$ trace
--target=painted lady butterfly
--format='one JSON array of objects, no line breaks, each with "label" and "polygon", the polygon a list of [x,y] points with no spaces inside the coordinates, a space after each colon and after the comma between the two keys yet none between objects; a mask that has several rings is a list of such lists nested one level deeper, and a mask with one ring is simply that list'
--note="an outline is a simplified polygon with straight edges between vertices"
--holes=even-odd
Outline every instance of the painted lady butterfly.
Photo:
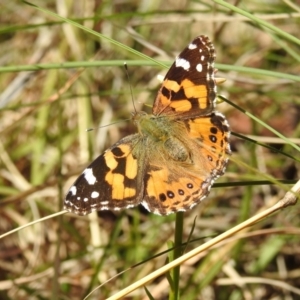
[{"label": "painted lady butterfly", "polygon": [[133,120],[138,129],[138,133],[125,137],[108,149],[86,168],[78,178],[68,192],[64,202],[64,209],[79,215],[85,215],[97,210],[118,210],[142,204],[151,212],[161,215],[165,215],[179,211],[185,211],[193,207],[207,196],[215,179],[224,173],[231,152],[229,143],[230,133],[229,126],[224,116],[215,110],[216,94],[216,82],[214,75],[216,71],[214,67],[215,49],[208,37],[202,35],[193,40],[176,59],[166,75],[154,103],[151,115],[142,112],[134,113]]}]

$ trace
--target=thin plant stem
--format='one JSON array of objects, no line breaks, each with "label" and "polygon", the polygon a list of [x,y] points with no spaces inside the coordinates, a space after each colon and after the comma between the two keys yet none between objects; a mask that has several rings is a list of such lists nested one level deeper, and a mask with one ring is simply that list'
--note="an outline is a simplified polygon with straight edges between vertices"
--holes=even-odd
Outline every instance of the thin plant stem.
[{"label": "thin plant stem", "polygon": [[[182,254],[182,243],[183,227],[183,223],[184,217],[183,219],[184,213],[179,211],[176,215],[175,224],[175,238],[174,243],[173,260],[175,260],[181,256]],[[170,300],[178,300],[180,297],[179,292],[180,272],[180,265],[178,265],[171,271],[171,275],[173,284],[169,297]]]}]

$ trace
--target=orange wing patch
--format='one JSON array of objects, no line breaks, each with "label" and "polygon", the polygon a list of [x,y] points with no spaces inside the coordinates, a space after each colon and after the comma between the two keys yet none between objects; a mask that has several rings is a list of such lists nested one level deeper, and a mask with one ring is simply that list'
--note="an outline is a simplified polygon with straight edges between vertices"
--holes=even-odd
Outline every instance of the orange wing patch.
[{"label": "orange wing patch", "polygon": [[137,163],[137,159],[133,157],[130,146],[125,144],[124,144],[110,151],[106,152],[104,156],[105,162],[109,170],[105,176],[105,179],[108,184],[112,186],[112,199],[121,201],[125,198],[130,198],[136,196],[137,192],[135,188],[126,186],[126,180],[135,179],[137,176],[137,171],[138,167]]},{"label": "orange wing patch", "polygon": [[226,120],[222,114],[216,112],[207,117],[203,117],[187,121],[187,124],[189,135],[192,139],[198,139],[200,146],[199,150],[205,159],[206,157],[207,164],[211,166],[210,168],[217,173],[222,172],[218,175],[223,174],[224,169],[227,164],[229,155],[231,154],[229,141],[230,135],[229,126]]}]

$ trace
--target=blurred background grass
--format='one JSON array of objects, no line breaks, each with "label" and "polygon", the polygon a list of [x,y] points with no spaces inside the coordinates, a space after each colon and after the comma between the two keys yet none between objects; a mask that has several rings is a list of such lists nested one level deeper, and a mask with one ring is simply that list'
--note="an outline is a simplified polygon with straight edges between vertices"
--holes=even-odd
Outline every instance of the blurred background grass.
[{"label": "blurred background grass", "polygon": [[[135,130],[133,124],[127,121],[133,108],[128,81],[122,63],[127,60],[136,109],[149,111],[159,87],[158,74],[165,74],[167,69],[128,51],[129,47],[169,66],[176,55],[197,35],[206,34],[213,40],[217,53],[218,76],[228,79],[219,88],[219,93],[299,145],[300,96],[299,91],[299,45],[268,29],[212,1],[92,1],[36,1],[35,4],[76,22],[120,43],[117,45],[71,25],[22,2],[0,0],[0,115],[0,235],[19,226],[61,210],[64,194],[78,175],[90,161],[119,139]],[[120,212],[99,212],[97,216],[77,217],[70,214],[40,223],[2,239],[0,243],[0,299],[82,299],[92,289],[122,271],[167,249],[169,241],[174,239],[174,215],[163,217],[150,214],[140,207]],[[300,269],[299,204],[270,217],[245,232],[242,240],[237,238],[181,266],[180,291],[183,299],[300,299]],[[208,238],[223,232],[279,200],[287,191],[277,184],[259,184],[267,175],[277,180],[285,180],[292,184],[299,176],[299,151],[285,143],[260,124],[226,103],[220,103],[217,109],[226,115],[233,131],[272,146],[271,150],[244,138],[232,137],[233,156],[226,173],[217,183],[224,182],[226,187],[216,185],[205,203],[184,214],[184,227],[183,240],[187,240],[196,217],[195,227],[186,252],[201,244]],[[300,5],[287,1],[229,1],[234,5],[270,23],[286,33],[299,38]],[[113,279],[94,293],[91,299],[104,299],[165,264],[167,256],[163,254]],[[166,277],[160,277],[146,287],[155,299],[168,299],[169,285]],[[127,299],[148,299],[143,288],[129,295]],[[258,70],[272,71],[274,75],[256,74]],[[117,121],[122,121],[115,125],[97,128]],[[86,132],[91,126],[95,131]],[[240,66],[249,67],[241,71]]]}]

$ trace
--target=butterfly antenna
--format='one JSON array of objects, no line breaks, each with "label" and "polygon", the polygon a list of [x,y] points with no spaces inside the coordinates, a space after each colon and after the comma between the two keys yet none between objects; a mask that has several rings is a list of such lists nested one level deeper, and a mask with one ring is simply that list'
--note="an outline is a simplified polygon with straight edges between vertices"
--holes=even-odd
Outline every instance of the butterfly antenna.
[{"label": "butterfly antenna", "polygon": [[126,72],[127,79],[129,83],[130,92],[133,106],[135,112],[137,112],[135,105],[135,103],[133,94],[132,87],[129,74],[128,70],[128,66],[126,62],[124,62],[125,74]]},{"label": "butterfly antenna", "polygon": [[[130,119],[125,119],[123,120],[117,121],[109,124],[97,127],[98,128],[102,128],[117,124],[123,122],[132,120]],[[88,128],[87,127],[86,132],[92,131],[96,128]]]}]

